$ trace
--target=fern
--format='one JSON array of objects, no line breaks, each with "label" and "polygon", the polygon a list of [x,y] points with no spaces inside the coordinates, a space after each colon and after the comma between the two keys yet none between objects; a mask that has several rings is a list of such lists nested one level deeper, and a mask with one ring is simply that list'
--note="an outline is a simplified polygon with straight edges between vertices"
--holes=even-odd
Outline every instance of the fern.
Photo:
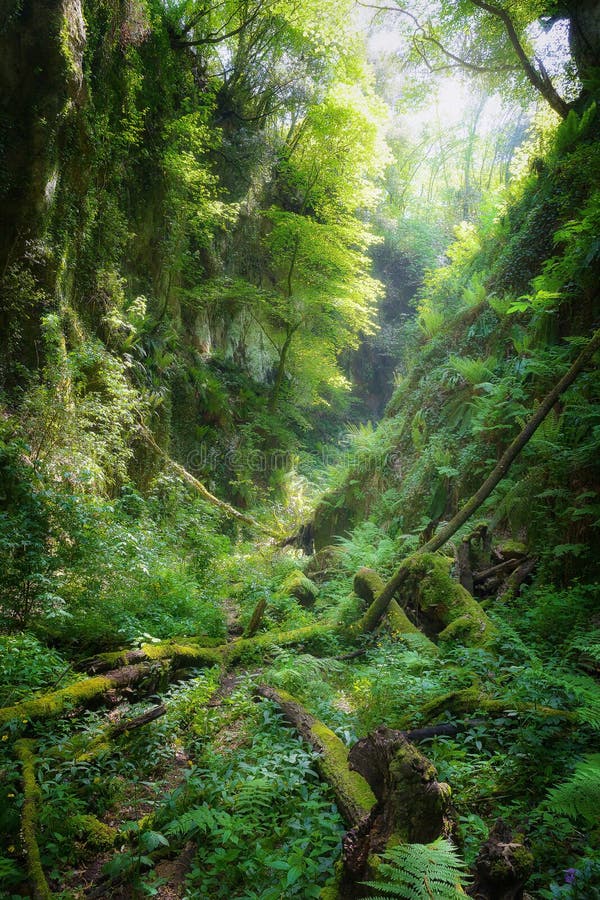
[{"label": "fern", "polygon": [[596,823],[600,804],[600,754],[593,754],[578,763],[571,777],[565,782],[549,792],[547,802],[548,808],[554,812],[572,819],[582,818],[591,823]]},{"label": "fern", "polygon": [[493,357],[482,359],[463,357],[452,355],[449,361],[450,367],[455,371],[467,382],[472,386],[476,386],[489,381],[497,364],[497,360]]},{"label": "fern", "polygon": [[561,673],[560,685],[573,695],[577,703],[576,713],[579,721],[600,732],[600,687],[593,678],[583,675],[577,675],[569,673]]},{"label": "fern", "polygon": [[580,660],[584,668],[591,667],[600,667],[600,630],[594,629],[585,633],[577,633],[571,643],[570,648],[570,655],[576,655]]},{"label": "fern", "polygon": [[381,880],[366,882],[366,886],[380,892],[366,900],[391,900],[398,897],[408,900],[452,900],[465,895],[461,887],[467,880],[465,864],[449,841],[443,837],[430,844],[404,844],[388,850],[384,856],[379,869]]},{"label": "fern", "polygon": [[242,783],[234,799],[234,810],[236,815],[243,818],[251,826],[256,829],[269,828],[274,807],[278,796],[281,792],[281,787],[276,778],[265,776],[259,776],[250,778]]},{"label": "fern", "polygon": [[220,829],[225,828],[231,824],[231,816],[226,811],[218,809],[212,809],[205,803],[200,806],[186,812],[182,815],[169,823],[165,830],[166,834],[180,837],[188,835],[194,832],[208,833]]}]

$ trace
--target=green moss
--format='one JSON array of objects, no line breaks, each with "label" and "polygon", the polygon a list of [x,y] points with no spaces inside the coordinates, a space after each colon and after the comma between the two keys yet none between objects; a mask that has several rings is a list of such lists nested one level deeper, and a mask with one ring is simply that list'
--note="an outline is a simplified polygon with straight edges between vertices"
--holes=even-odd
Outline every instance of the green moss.
[{"label": "green moss", "polygon": [[223,660],[222,650],[218,648],[210,648],[202,647],[192,644],[184,644],[173,642],[166,642],[158,644],[143,644],[141,648],[149,660],[172,660],[174,664],[183,663],[211,666],[222,664]]},{"label": "green moss", "polygon": [[68,823],[69,832],[82,841],[87,846],[94,849],[109,849],[114,846],[118,833],[116,829],[102,822],[96,817],[92,815],[81,814],[71,818]]},{"label": "green moss", "polygon": [[340,811],[349,823],[355,823],[369,813],[376,800],[366,780],[358,773],[350,771],[348,767],[348,750],[341,740],[326,726],[320,722],[315,722],[311,728],[311,733],[314,737],[317,745],[322,748],[322,754],[318,761],[318,767],[324,779],[334,787]]},{"label": "green moss", "polygon": [[228,665],[238,661],[246,655],[251,656],[255,651],[277,646],[285,646],[291,644],[303,644],[313,641],[317,641],[321,638],[327,638],[335,634],[337,630],[332,624],[321,624],[311,625],[285,632],[281,631],[272,631],[263,633],[251,638],[241,638],[219,648],[222,658]]},{"label": "green moss", "polygon": [[299,570],[294,570],[286,576],[282,584],[280,593],[285,596],[290,596],[296,598],[300,604],[306,607],[311,606],[317,597],[318,593],[318,589],[316,585]]},{"label": "green moss", "polygon": [[408,635],[418,636],[422,640],[424,645],[432,652],[436,654],[439,652],[437,647],[421,632],[419,628],[412,623],[404,611],[394,599],[388,604],[387,617],[392,633],[397,636]]},{"label": "green moss", "polygon": [[[469,713],[478,710],[491,713],[498,713],[513,710],[528,715],[532,714],[544,719],[563,718],[569,721],[577,721],[577,712],[558,709],[526,703],[515,703],[508,699],[500,699],[487,696],[478,684],[471,687],[442,694],[425,703],[420,709],[425,721],[431,721],[446,710],[450,710],[457,714]],[[409,721],[403,724],[410,725]]]},{"label": "green moss", "polygon": [[452,562],[449,558],[435,554],[422,554],[408,558],[404,565],[410,575],[402,588],[403,594],[417,604],[439,627],[439,641],[447,641],[459,638],[466,643],[480,645],[488,643],[495,635],[495,628],[480,605],[463,586],[452,578],[449,571]]},{"label": "green moss", "polygon": [[354,592],[362,599],[370,604],[376,596],[381,593],[385,586],[385,582],[374,569],[366,567],[362,567],[355,573],[353,584]]},{"label": "green moss", "polygon": [[520,846],[513,849],[512,855],[514,868],[518,876],[525,879],[532,872],[534,864],[534,858],[532,853],[524,846]]},{"label": "green moss", "polygon": [[36,758],[34,754],[35,744],[32,740],[20,740],[15,743],[15,751],[21,763],[24,798],[21,813],[21,834],[33,896],[37,900],[49,900],[52,896],[46,880],[41,861],[37,838],[37,823],[42,797],[35,775],[35,766]]},{"label": "green moss", "polygon": [[490,865],[490,874],[493,879],[501,882],[507,879],[511,874],[511,867],[507,861],[502,859],[497,859]]},{"label": "green moss", "polygon": [[76,683],[60,690],[8,707],[0,708],[0,725],[5,724],[14,719],[20,719],[25,721],[52,717],[58,715],[76,703],[89,700],[106,692],[114,686],[110,678],[103,676],[96,676]]}]

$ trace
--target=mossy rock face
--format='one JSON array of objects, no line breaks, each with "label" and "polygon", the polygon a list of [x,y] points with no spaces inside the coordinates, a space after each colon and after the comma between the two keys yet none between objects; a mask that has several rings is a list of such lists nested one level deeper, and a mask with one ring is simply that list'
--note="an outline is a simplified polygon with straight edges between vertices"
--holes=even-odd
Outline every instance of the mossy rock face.
[{"label": "mossy rock face", "polygon": [[288,575],[283,582],[281,589],[282,594],[296,598],[303,607],[311,607],[314,603],[318,595],[318,589],[316,585],[299,570],[295,570]]}]

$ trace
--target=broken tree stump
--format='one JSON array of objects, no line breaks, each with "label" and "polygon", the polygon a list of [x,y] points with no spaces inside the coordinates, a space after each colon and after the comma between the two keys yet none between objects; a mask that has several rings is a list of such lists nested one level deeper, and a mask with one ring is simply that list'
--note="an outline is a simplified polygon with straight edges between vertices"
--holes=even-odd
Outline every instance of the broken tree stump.
[{"label": "broken tree stump", "polygon": [[518,834],[513,835],[512,831],[502,819],[498,819],[489,834],[487,841],[482,845],[475,864],[476,874],[475,881],[468,893],[477,900],[522,900],[524,886],[533,870],[533,856],[525,846],[523,836]]}]

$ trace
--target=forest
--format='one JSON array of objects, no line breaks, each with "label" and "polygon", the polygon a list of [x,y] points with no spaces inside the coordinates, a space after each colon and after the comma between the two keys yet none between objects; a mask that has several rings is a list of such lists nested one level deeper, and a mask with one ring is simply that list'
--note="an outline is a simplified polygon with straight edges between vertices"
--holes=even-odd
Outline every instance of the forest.
[{"label": "forest", "polygon": [[596,0],[0,0],[0,898],[136,900],[386,900],[600,900],[600,110],[600,6]]}]

